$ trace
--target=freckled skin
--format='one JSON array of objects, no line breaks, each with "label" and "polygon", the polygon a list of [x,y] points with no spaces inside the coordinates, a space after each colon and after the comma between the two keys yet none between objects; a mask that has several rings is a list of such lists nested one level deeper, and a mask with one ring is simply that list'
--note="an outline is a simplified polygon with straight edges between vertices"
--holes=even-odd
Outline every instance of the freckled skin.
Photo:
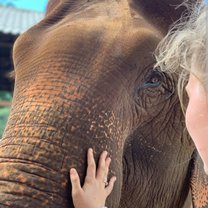
[{"label": "freckled skin", "polygon": [[[207,206],[208,194],[208,183],[206,174],[204,174],[204,172],[202,160],[201,163],[196,165],[193,171],[192,179],[191,188],[193,192],[193,195],[194,207],[201,208],[206,208]],[[199,160],[201,160],[201,159],[199,157]]]},{"label": "freckled skin", "polygon": [[[76,167],[83,183],[86,170],[86,152],[89,147],[94,148],[96,161],[103,150],[107,150],[112,160],[109,177],[116,174],[117,180],[114,190],[107,201],[107,206],[111,208],[187,208],[191,201],[187,196],[191,179],[192,163],[190,159],[194,150],[193,144],[184,129],[183,118],[176,92],[177,77],[165,74],[155,74],[153,67],[155,61],[152,54],[155,48],[167,30],[167,25],[179,17],[179,13],[171,9],[168,18],[161,16],[156,7],[150,9],[156,14],[148,16],[146,6],[143,1],[69,1],[51,0],[49,4],[46,16],[44,20],[19,37],[14,46],[13,54],[16,77],[13,104],[6,130],[0,144],[0,207],[22,208],[26,207],[35,208],[73,208],[72,201],[70,194],[71,186],[69,182],[68,172],[71,167]],[[166,21],[165,24],[156,24],[155,19]],[[201,190],[195,182],[197,193]],[[166,7],[170,8],[168,0]],[[156,6],[160,3],[155,0]],[[188,205],[184,206],[185,199]],[[161,83],[157,85],[158,78]]]}]

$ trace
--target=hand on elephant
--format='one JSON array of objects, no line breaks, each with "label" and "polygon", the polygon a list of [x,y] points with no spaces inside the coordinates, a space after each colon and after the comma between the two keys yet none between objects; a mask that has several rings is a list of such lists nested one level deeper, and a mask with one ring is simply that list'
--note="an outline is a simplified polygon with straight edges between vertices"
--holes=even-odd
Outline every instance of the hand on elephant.
[{"label": "hand on elephant", "polygon": [[108,185],[106,187],[107,180],[107,176],[111,159],[107,156],[107,152],[105,150],[101,155],[99,161],[99,165],[96,171],[96,166],[93,154],[93,150],[89,148],[87,157],[88,159],[88,164],[87,173],[83,187],[80,186],[80,179],[78,173],[73,167],[70,171],[70,177],[72,185],[72,193],[73,201],[75,208],[100,208],[104,206],[105,206],[105,202],[107,197],[108,197],[112,190],[115,182],[116,181],[116,177],[112,177],[110,180]]}]

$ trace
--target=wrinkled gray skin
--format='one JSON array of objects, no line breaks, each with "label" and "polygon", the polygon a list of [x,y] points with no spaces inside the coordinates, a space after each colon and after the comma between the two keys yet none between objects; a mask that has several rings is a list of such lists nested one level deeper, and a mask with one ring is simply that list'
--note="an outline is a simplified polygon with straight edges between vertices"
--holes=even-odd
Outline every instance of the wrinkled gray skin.
[{"label": "wrinkled gray skin", "polygon": [[50,2],[47,14],[43,21],[19,37],[14,46],[14,60],[16,80],[12,110],[3,139],[0,144],[0,208],[25,208],[60,208],[73,207],[70,195],[70,185],[68,172],[71,167],[77,168],[83,183],[86,167],[86,152],[89,147],[94,148],[96,159],[103,150],[107,150],[112,158],[112,162],[109,176],[116,175],[117,181],[113,192],[107,201],[107,207],[112,208],[182,208],[188,195],[191,173],[191,158],[194,148],[184,128],[185,126],[176,91],[177,76],[161,72],[157,69],[153,71],[154,59],[153,52],[159,42],[167,31],[169,25],[181,15],[182,9],[176,11],[169,5],[180,1],[144,1],[70,1]]}]

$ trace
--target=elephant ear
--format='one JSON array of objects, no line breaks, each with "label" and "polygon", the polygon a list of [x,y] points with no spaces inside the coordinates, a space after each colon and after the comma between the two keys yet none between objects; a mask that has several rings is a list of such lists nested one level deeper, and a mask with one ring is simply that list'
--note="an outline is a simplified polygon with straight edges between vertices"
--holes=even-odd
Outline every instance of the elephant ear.
[{"label": "elephant ear", "polygon": [[193,208],[208,208],[208,177],[205,172],[204,170],[203,163],[197,151],[195,154],[194,164],[192,172],[191,181],[191,189],[193,205]]}]

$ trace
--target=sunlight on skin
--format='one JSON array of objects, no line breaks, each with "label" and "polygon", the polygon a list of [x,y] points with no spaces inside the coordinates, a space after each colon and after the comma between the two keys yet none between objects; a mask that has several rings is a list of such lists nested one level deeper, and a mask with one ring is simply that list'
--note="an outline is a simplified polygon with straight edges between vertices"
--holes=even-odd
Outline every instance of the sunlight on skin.
[{"label": "sunlight on skin", "polygon": [[[195,144],[202,159],[204,163],[204,168],[206,173],[208,174],[208,93],[203,86],[199,79],[197,78],[192,74],[190,74],[189,81],[186,87],[186,91],[187,91],[189,97],[189,101],[186,113],[186,125],[189,132]],[[193,68],[194,64],[192,64]]]}]

